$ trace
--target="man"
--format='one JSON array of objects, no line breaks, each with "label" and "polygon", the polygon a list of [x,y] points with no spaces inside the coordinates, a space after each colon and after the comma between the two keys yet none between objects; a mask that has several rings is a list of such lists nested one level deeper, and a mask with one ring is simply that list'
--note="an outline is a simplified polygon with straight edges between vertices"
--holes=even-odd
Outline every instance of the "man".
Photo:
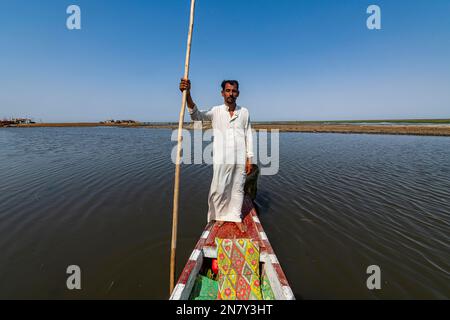
[{"label": "man", "polygon": [[225,103],[205,111],[198,110],[190,94],[191,84],[189,80],[182,79],[180,85],[180,91],[187,90],[187,105],[192,121],[211,121],[214,135],[213,150],[213,177],[208,199],[209,210],[208,215],[208,221],[216,220],[220,226],[227,221],[236,223],[240,231],[244,233],[246,229],[242,221],[241,210],[244,197],[244,187],[246,175],[250,174],[252,167],[253,148],[252,133],[249,112],[246,108],[237,105],[236,101],[239,96],[239,83],[235,80],[224,80],[221,85],[222,89],[221,93]]}]

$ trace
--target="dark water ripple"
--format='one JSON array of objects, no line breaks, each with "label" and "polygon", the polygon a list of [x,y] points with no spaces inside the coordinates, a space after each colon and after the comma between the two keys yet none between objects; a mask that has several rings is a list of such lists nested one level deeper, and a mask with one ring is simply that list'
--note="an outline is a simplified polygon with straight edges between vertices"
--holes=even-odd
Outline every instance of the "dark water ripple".
[{"label": "dark water ripple", "polygon": [[[167,294],[174,166],[170,158],[172,145],[169,130],[102,128],[38,128],[34,129],[0,129],[0,298],[166,298]],[[450,296],[450,138],[436,137],[281,133],[280,138],[280,170],[276,176],[261,176],[257,200],[261,220],[298,298],[321,298],[442,299]],[[182,165],[182,171],[177,266],[181,270],[206,222],[207,196],[212,175],[212,167],[205,165]],[[83,272],[83,291],[70,293],[65,286],[67,265],[78,264]],[[380,266],[382,273],[382,291],[369,291],[366,286],[366,267],[374,264]]]},{"label": "dark water ripple", "polygon": [[[297,241],[306,253],[310,252],[314,258],[305,258],[305,252],[289,253],[292,257],[286,261],[302,261],[304,274],[298,284],[313,278],[309,292],[300,294],[307,297],[349,297],[358,298],[371,296],[382,298],[448,298],[450,294],[449,279],[450,262],[449,233],[450,210],[447,205],[450,201],[450,177],[444,173],[448,170],[450,157],[449,140],[432,138],[352,135],[304,135],[284,134],[282,141],[281,155],[292,161],[282,161],[279,176],[264,179],[262,185],[270,196],[270,208],[267,212],[268,225],[281,224],[279,234],[284,234],[279,246],[283,246],[290,234],[299,231],[289,242]],[[382,269],[386,283],[382,291],[373,293],[367,292],[362,280],[365,276],[365,265],[378,264]],[[268,218],[271,212],[280,212],[279,219]],[[312,263],[318,262],[315,271],[305,261]],[[271,190],[284,190],[274,195]],[[408,286],[408,290],[397,290]],[[340,282],[345,277],[346,283]],[[288,271],[291,265],[287,263]]]}]

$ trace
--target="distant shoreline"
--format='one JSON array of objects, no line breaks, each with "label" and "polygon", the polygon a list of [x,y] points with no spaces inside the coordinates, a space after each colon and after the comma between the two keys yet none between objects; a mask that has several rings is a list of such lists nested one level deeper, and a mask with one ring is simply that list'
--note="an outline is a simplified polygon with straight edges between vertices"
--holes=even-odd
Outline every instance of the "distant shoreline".
[{"label": "distant shoreline", "polygon": [[[423,120],[378,120],[344,121],[304,122],[286,121],[288,122],[253,122],[252,127],[256,130],[266,130],[277,129],[281,132],[327,133],[370,134],[409,135],[442,136],[450,136],[450,119],[439,119],[429,120],[425,119]],[[178,128],[178,123],[141,123],[125,124],[85,123],[82,122],[78,123],[48,123],[20,124],[13,127],[20,128],[53,127],[109,127],[132,128],[174,129]],[[193,129],[193,122],[187,122],[183,127],[187,129]],[[210,129],[210,124],[204,123],[203,129]]]}]

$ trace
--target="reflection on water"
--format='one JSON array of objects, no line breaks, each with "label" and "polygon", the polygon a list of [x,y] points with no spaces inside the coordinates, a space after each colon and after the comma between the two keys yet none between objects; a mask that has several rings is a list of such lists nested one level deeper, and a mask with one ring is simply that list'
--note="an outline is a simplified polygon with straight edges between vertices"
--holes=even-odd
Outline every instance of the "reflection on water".
[{"label": "reflection on water", "polygon": [[[0,129],[0,285],[0,298],[167,298],[174,167],[171,160],[171,130],[104,128],[34,128],[30,129]],[[297,298],[401,298],[450,298],[450,138],[433,137],[283,133],[280,137],[280,170],[278,176],[261,176],[257,203],[260,208],[260,217]],[[187,165],[182,167],[177,267],[180,272],[206,222],[207,196],[213,168],[205,165]],[[66,267],[73,264],[80,265],[82,272],[82,291],[73,292],[66,290]],[[380,266],[382,274],[382,289],[374,292],[366,288],[367,267],[374,264]]]}]

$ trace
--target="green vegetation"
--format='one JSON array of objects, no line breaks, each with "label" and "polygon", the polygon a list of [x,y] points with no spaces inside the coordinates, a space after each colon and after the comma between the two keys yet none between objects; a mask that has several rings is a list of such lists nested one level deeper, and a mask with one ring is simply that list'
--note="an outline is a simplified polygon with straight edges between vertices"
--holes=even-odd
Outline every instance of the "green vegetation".
[{"label": "green vegetation", "polygon": [[450,119],[397,119],[399,120],[393,119],[388,120],[341,120],[319,121],[264,121],[252,122],[258,124],[282,124],[293,125],[300,124],[298,125],[305,124],[335,124],[358,123],[399,123],[412,124],[410,123],[419,124],[450,124]]}]

